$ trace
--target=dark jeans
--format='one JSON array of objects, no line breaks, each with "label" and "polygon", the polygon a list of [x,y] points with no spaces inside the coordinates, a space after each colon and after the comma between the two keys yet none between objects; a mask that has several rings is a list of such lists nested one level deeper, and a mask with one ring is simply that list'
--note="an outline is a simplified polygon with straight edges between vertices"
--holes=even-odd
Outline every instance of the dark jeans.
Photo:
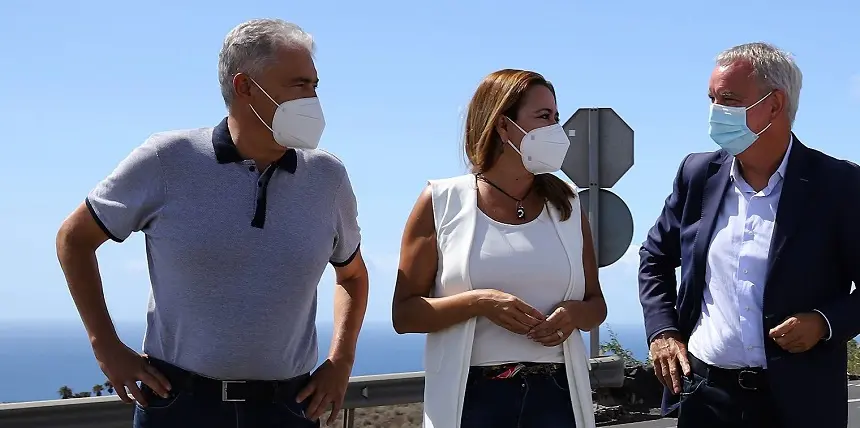
[{"label": "dark jeans", "polygon": [[505,379],[486,379],[479,368],[472,368],[469,372],[465,394],[465,399],[460,428],[575,428],[575,418],[572,408],[566,375],[563,369],[551,374],[531,374]]},{"label": "dark jeans", "polygon": [[136,403],[134,415],[134,428],[188,428],[195,427],[218,428],[320,428],[320,421],[312,422],[305,417],[305,411],[309,400],[303,403],[295,403],[295,393],[290,397],[285,397],[274,402],[267,401],[226,402],[210,395],[196,394],[193,389],[177,387],[177,383],[163,370],[174,388],[168,398],[159,397],[149,388],[143,385],[141,389],[149,405],[145,408]]},{"label": "dark jeans", "polygon": [[694,372],[688,377],[684,377],[678,413],[677,428],[780,428],[782,425],[779,420],[772,401],[770,391],[766,388],[755,390],[748,390],[728,382],[716,382],[706,378],[706,373],[698,373]]}]

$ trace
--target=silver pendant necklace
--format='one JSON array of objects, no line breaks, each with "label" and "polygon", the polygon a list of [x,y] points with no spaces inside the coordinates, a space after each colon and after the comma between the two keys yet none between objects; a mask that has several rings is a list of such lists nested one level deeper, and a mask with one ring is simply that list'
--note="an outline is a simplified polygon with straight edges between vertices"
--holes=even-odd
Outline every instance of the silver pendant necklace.
[{"label": "silver pendant necklace", "polygon": [[523,204],[523,200],[525,200],[529,195],[531,191],[534,186],[531,186],[526,193],[522,198],[516,198],[511,195],[492,182],[487,179],[483,174],[476,174],[476,180],[480,180],[488,184],[509,198],[516,202],[516,217],[521,220],[525,218],[526,214]]}]

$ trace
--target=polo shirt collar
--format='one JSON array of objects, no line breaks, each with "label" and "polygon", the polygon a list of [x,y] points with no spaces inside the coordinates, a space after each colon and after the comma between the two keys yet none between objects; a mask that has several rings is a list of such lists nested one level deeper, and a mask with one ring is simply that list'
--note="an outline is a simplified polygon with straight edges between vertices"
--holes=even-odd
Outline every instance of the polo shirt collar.
[{"label": "polo shirt collar", "polygon": [[[212,142],[216,159],[219,164],[236,163],[240,162],[244,160],[235,145],[229,131],[227,118],[226,117],[213,129]],[[284,155],[275,162],[278,168],[294,174],[297,168],[297,154],[295,149],[289,148]]]}]

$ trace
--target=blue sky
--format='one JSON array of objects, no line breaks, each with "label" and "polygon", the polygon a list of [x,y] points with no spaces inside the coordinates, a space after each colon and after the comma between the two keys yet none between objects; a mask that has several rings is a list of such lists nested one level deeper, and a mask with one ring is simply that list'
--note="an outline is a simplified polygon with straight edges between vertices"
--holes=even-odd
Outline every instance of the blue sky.
[{"label": "blue sky", "polygon": [[[613,107],[636,132],[635,165],[613,190],[628,202],[635,219],[634,247],[639,245],[663,204],[678,164],[686,153],[715,149],[707,134],[707,81],[716,54],[724,48],[750,41],[770,41],[795,54],[805,76],[796,130],[802,142],[838,157],[860,161],[855,125],[860,115],[859,3],[844,1],[722,2],[547,1],[526,5],[514,1],[442,0],[421,3],[386,1],[245,2],[209,1],[77,2],[6,0],[0,14],[0,36],[5,40],[0,71],[0,114],[3,118],[5,165],[0,170],[0,273],[0,320],[78,320],[54,252],[54,236],[61,221],[117,163],[154,131],[215,125],[225,113],[216,77],[217,54],[224,36],[237,23],[255,17],[277,17],[298,23],[317,37],[321,100],[328,123],[321,146],[337,154],[346,164],[357,195],[372,288],[368,320],[388,321],[402,226],[426,180],[465,173],[460,144],[463,108],[482,77],[498,68],[536,69],[556,84],[562,121],[580,107]],[[108,243],[98,252],[109,305],[115,319],[143,322],[148,290],[143,237],[138,234],[123,244]],[[618,263],[601,271],[611,324],[642,323],[636,288],[636,254],[630,252]],[[320,286],[320,320],[331,319],[332,275],[328,270]]]}]

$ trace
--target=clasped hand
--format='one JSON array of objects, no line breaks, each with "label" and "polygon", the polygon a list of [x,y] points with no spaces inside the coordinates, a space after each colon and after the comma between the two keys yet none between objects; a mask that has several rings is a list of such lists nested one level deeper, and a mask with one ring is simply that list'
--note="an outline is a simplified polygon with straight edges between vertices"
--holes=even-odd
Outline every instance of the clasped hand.
[{"label": "clasped hand", "polygon": [[496,290],[484,290],[484,295],[479,298],[479,302],[484,304],[484,316],[496,324],[514,333],[525,335],[530,339],[549,347],[561,344],[578,328],[571,311],[567,306],[568,301],[559,303],[547,317],[536,309],[515,296]]}]

